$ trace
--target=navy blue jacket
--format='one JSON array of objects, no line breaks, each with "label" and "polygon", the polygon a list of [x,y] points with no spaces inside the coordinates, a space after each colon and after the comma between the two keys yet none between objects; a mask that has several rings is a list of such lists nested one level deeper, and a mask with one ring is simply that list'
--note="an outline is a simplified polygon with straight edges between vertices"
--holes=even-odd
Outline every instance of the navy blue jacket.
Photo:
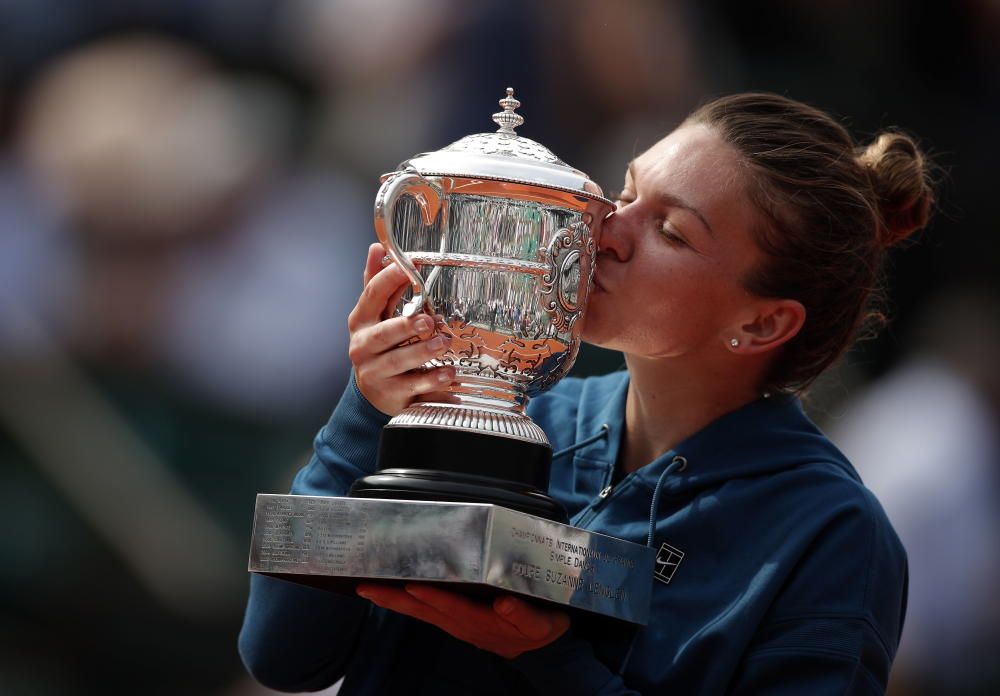
[{"label": "navy blue jacket", "polygon": [[[595,635],[578,626],[550,645],[510,661],[457,641],[438,629],[352,598],[255,575],[239,645],[246,667],[263,684],[285,691],[319,690],[347,674],[341,694],[427,693],[714,694],[882,694],[904,622],[907,574],[905,553],[880,506],[845,458],[806,417],[796,399],[784,396],[758,400],[720,418],[654,461],[623,478],[608,492],[623,430],[627,372],[597,378],[564,380],[529,404],[529,414],[544,429],[556,451],[593,437],[594,442],[554,461],[549,492],[569,509],[573,525],[662,549],[673,565],[670,583],[654,580],[650,625],[637,631],[603,631]],[[379,429],[389,420],[364,400],[352,382],[329,422],[316,437],[314,458],[296,477],[291,492],[310,495],[343,495],[357,477],[373,472]]]}]

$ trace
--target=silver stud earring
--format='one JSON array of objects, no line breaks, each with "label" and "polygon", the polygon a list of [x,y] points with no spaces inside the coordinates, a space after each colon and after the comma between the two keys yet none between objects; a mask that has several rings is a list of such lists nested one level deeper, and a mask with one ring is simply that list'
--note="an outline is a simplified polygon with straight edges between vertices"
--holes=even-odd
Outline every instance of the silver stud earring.
[{"label": "silver stud earring", "polygon": [[739,339],[735,338],[731,338],[733,339],[730,339],[730,344],[732,348],[736,348],[739,347],[740,343]]}]

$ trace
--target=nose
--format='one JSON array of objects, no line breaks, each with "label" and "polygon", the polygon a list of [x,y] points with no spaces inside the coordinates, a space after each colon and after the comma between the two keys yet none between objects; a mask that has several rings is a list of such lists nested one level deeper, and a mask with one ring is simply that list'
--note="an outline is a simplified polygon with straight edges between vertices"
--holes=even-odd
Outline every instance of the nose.
[{"label": "nose", "polygon": [[632,246],[631,240],[628,230],[629,223],[623,214],[621,208],[608,214],[603,220],[598,249],[599,254],[610,254],[620,261],[625,261],[630,257]]}]

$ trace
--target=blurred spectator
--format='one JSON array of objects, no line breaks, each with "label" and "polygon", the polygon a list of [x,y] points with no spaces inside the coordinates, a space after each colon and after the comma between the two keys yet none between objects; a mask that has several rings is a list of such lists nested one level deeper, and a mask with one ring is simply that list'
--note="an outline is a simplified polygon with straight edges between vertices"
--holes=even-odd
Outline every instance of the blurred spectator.
[{"label": "blurred spectator", "polygon": [[[5,533],[0,548],[17,566],[0,578],[0,606],[4,607],[3,653],[31,658],[0,661],[0,691],[67,694],[72,688],[53,676],[63,664],[70,683],[114,691],[131,682],[153,680],[152,692],[177,693],[193,682],[212,690],[240,674],[231,640],[243,599],[248,518],[255,492],[287,488],[286,476],[347,377],[345,318],[356,297],[370,226],[370,202],[344,174],[298,167],[289,158],[286,97],[270,83],[227,75],[199,50],[165,39],[135,36],[95,42],[54,60],[24,94],[11,153],[0,160],[0,421],[3,491],[33,505],[3,510],[3,526],[30,528],[36,544]],[[63,639],[52,642],[27,627],[56,625]],[[98,615],[121,615],[121,622],[93,623]],[[197,653],[204,661],[180,671],[171,660],[190,665]]]},{"label": "blurred spectator", "polygon": [[[230,409],[273,417],[300,414],[328,401],[345,379],[348,366],[343,326],[357,288],[357,275],[347,263],[365,257],[370,203],[342,174],[289,171],[282,160],[288,125],[279,93],[264,84],[226,78],[198,53],[160,39],[132,38],[98,44],[65,58],[40,79],[28,98],[23,117],[22,155],[44,198],[42,209],[61,212],[64,253],[72,254],[76,282],[72,310],[60,332],[74,349],[89,357],[142,366],[166,366],[183,383]],[[31,276],[65,282],[68,274],[38,267]],[[341,270],[329,260],[344,259]]]},{"label": "blurred spectator", "polygon": [[910,357],[847,403],[845,416],[828,424],[829,433],[855,464],[867,486],[876,493],[908,552],[910,576],[906,623],[893,675],[893,684],[902,694],[987,693],[989,680],[998,677],[995,635],[1000,616],[1000,505],[1000,379],[995,360],[1000,351],[1000,308],[994,295],[966,292],[942,296],[929,311],[910,345]]}]

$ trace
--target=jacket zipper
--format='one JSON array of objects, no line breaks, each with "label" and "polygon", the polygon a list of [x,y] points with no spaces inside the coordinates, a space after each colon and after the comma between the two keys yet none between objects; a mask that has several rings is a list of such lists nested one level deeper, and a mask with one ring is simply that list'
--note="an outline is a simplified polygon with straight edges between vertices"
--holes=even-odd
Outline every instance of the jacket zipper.
[{"label": "jacket zipper", "polygon": [[[635,474],[631,471],[616,485],[611,483],[614,470],[614,464],[612,464],[607,473],[604,481],[605,485],[598,494],[598,500],[591,504],[584,516],[578,519],[574,526],[585,528],[588,523],[593,520],[607,501],[622,484]],[[663,476],[671,472],[671,467],[675,467],[675,473],[683,471],[687,466],[687,460],[681,456],[676,456],[663,472]]]},{"label": "jacket zipper", "polygon": [[[595,517],[607,501],[612,495],[614,491],[618,489],[621,483],[628,479],[633,474],[629,473],[617,486],[608,482],[605,486],[598,494],[598,500],[591,504],[585,515],[576,522],[575,527],[583,528]],[[611,476],[610,470],[608,478]]]}]

